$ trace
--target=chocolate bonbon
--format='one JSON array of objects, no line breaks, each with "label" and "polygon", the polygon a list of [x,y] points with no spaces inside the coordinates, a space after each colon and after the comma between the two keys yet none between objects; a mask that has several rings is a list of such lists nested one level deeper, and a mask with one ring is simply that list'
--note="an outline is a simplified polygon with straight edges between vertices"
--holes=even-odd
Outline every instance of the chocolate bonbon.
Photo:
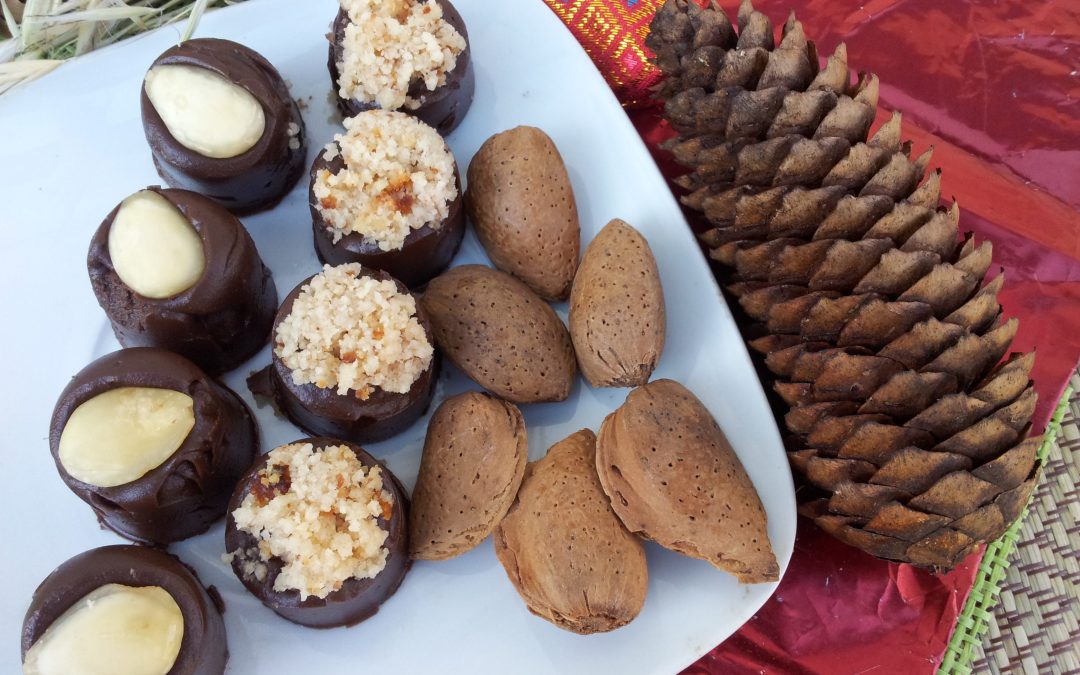
[{"label": "chocolate bonbon", "polygon": [[277,302],[277,289],[249,234],[237,218],[211,200],[190,191],[150,187],[128,197],[107,216],[92,239],[88,255],[88,272],[97,300],[109,318],[118,341],[125,347],[156,346],[180,353],[213,375],[228,370],[246,361],[267,342]]},{"label": "chocolate bonbon", "polygon": [[116,351],[93,362],[76,375],[60,395],[53,414],[49,437],[51,450],[61,478],[76,495],[89,504],[102,524],[123,536],[139,543],[168,544],[203,532],[222,515],[237,478],[251,465],[258,447],[257,429],[245,404],[231,391],[213,381],[190,361],[171,352],[154,348],[135,348]]},{"label": "chocolate bonbon", "polygon": [[454,156],[443,139],[430,127],[400,112],[371,110],[344,121],[346,132],[337,136],[313,161],[309,187],[309,201],[316,251],[321,262],[337,265],[351,262],[386,271],[411,288],[421,286],[448,266],[463,239],[465,228],[463,193]]},{"label": "chocolate bonbon", "polygon": [[251,213],[274,205],[287,193],[304,172],[306,148],[303,118],[281,75],[264,57],[247,47],[231,41],[213,38],[190,39],[162,53],[152,64],[141,87],[142,125],[159,173],[170,186],[193,190],[209,196],[235,213]]},{"label": "chocolate bonbon", "polygon": [[[341,0],[341,7],[334,21],[330,35],[328,66],[339,109],[347,117],[372,109],[399,110],[415,116],[446,135],[460,124],[472,102],[475,86],[467,31],[460,15],[448,0]],[[432,42],[438,46],[439,58],[429,56]]]},{"label": "chocolate bonbon", "polygon": [[275,319],[272,364],[247,380],[253,394],[272,398],[276,407],[297,425],[314,435],[325,435],[361,443],[386,439],[409,427],[427,408],[433,396],[439,362],[426,312],[404,286],[387,274],[352,263],[335,267],[327,265],[322,272],[300,283],[285,299]]},{"label": "chocolate bonbon", "polygon": [[128,545],[116,545],[92,549],[69,559],[48,576],[35,591],[23,623],[21,646],[25,674],[107,672],[117,675],[157,673],[161,675],[221,675],[229,658],[220,598],[205,589],[193,571],[169,553],[157,549]]},{"label": "chocolate bonbon", "polygon": [[383,602],[396,591],[409,567],[406,493],[393,475],[360,447],[331,438],[306,438],[277,448],[263,456],[240,481],[230,503],[226,529],[226,556],[243,585],[273,611],[295,623],[322,628],[356,624],[372,616]]}]

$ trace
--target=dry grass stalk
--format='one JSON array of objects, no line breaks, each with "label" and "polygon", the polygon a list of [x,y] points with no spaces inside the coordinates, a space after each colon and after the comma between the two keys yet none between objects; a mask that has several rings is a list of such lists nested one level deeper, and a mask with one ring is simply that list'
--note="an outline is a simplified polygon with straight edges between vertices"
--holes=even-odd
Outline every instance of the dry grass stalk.
[{"label": "dry grass stalk", "polygon": [[180,40],[189,38],[205,9],[232,4],[243,0],[0,0],[0,95],[18,85],[46,74],[68,59],[164,25],[183,20],[188,21]]}]

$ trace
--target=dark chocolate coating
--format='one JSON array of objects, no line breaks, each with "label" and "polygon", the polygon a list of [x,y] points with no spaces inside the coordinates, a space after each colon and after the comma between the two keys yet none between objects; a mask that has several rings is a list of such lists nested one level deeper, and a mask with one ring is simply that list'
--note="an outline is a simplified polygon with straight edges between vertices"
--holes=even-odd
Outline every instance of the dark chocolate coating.
[{"label": "dark chocolate coating", "polygon": [[454,173],[458,196],[450,203],[448,217],[437,227],[430,223],[409,233],[400,249],[384,251],[375,242],[358,233],[351,233],[344,236],[335,244],[330,230],[318,209],[313,187],[318,172],[324,169],[336,174],[346,166],[340,153],[329,163],[320,152],[312,165],[309,189],[309,205],[312,218],[315,249],[321,262],[334,265],[356,262],[366,267],[385,271],[411,288],[420,287],[439,274],[450,264],[462,241],[465,230],[465,222],[459,173],[455,164]]},{"label": "dark chocolate coating", "polygon": [[238,508],[257,480],[258,472],[266,467],[268,455],[263,455],[240,481],[229,504],[225,536],[226,550],[231,553],[236,552],[232,562],[233,571],[249,591],[268,607],[289,621],[311,627],[324,628],[354,625],[374,615],[382,603],[395,593],[409,568],[407,514],[408,505],[406,492],[396,477],[383,465],[359,446],[332,438],[317,437],[297,440],[293,443],[312,443],[318,451],[328,446],[347,445],[365,467],[382,466],[384,488],[394,496],[391,519],[377,518],[378,525],[389,533],[384,545],[389,551],[384,569],[372,579],[346,579],[341,588],[322,598],[310,596],[301,601],[297,590],[274,591],[274,583],[284,564],[279,558],[272,558],[267,562],[268,572],[262,581],[243,575],[243,551],[257,546],[257,541],[251,534],[237,529],[232,513]]},{"label": "dark chocolate coating", "polygon": [[221,609],[201,583],[193,570],[172,555],[162,550],[130,545],[112,545],[89,550],[64,562],[43,581],[35,591],[23,622],[21,646],[22,657],[55,621],[69,608],[89,593],[106,584],[118,584],[135,587],[156,586],[163,588],[172,596],[182,613],[184,628],[180,649],[169,675],[222,675],[228,660],[227,640]]},{"label": "dark chocolate coating", "polygon": [[[254,395],[271,397],[277,409],[307,432],[317,436],[331,436],[358,443],[375,442],[394,436],[407,428],[426,411],[433,397],[439,366],[439,356],[436,351],[428,368],[416,380],[408,392],[394,393],[375,388],[366,400],[360,400],[351,392],[338,394],[335,387],[321,388],[312,383],[300,385],[294,383],[289,369],[274,352],[270,366],[248,379],[249,385]],[[310,282],[311,276],[300,283],[286,298],[276,316],[274,330],[291,312],[293,303],[304,285]],[[416,300],[416,315],[430,343],[435,344],[430,322],[419,301]],[[379,279],[392,279],[401,293],[409,293],[403,284],[384,272],[375,270],[364,270],[364,274]]]},{"label": "dark chocolate coating", "polygon": [[[475,90],[475,77],[471,63],[471,48],[463,19],[449,0],[426,0],[436,2],[442,6],[444,20],[455,28],[466,41],[466,47],[457,57],[454,69],[446,74],[445,83],[430,92],[419,78],[411,84],[409,91],[411,97],[422,100],[421,104],[415,111],[402,107],[400,111],[417,117],[445,136],[455,129],[464,118],[472,102]],[[344,116],[351,117],[363,111],[378,108],[376,103],[343,98],[338,94],[340,74],[338,64],[342,57],[345,27],[349,22],[348,14],[341,8],[335,18],[329,38],[328,66],[333,90],[337,98],[338,106]]]},{"label": "dark chocolate coating", "polygon": [[[164,545],[202,533],[223,515],[230,495],[241,474],[250,466],[258,451],[258,433],[252,415],[242,400],[227,388],[211,380],[188,359],[157,348],[134,348],[113,352],[93,362],[77,374],[61,394],[53,413],[49,436],[51,452],[62,480],[75,494],[90,505],[103,525],[134,542]],[[120,387],[145,387],[171,389],[192,397],[196,423],[179,449],[160,465],[134,481],[113,487],[97,487],[78,480],[68,473],[59,459],[59,442],[67,421],[78,406],[99,394]]]},{"label": "dark chocolate coating", "polygon": [[119,209],[119,205],[107,216],[92,239],[88,256],[88,271],[95,294],[111,323],[118,341],[125,347],[151,346],[169,349],[190,359],[212,375],[235,368],[259,351],[268,340],[277,302],[277,291],[269,269],[265,266],[249,234],[237,218],[210,199],[189,191],[149,187],[174,205],[191,223],[202,241],[206,263],[203,276],[190,288],[170,298],[154,299],[141,296],[125,285],[113,268],[108,243],[110,229]]},{"label": "dark chocolate coating", "polygon": [[[145,85],[140,87],[143,128],[159,173],[170,186],[201,192],[237,214],[251,213],[273,206],[287,193],[303,173],[306,157],[306,140],[303,120],[299,110],[279,72],[260,54],[235,42],[213,38],[189,39],[161,54],[150,66],[181,65],[199,67],[214,72],[251,93],[261,105],[265,116],[264,134],[250,150],[231,158],[210,158],[185,147],[173,137],[146,94]],[[298,124],[299,147],[290,150],[288,128],[290,123]]]}]

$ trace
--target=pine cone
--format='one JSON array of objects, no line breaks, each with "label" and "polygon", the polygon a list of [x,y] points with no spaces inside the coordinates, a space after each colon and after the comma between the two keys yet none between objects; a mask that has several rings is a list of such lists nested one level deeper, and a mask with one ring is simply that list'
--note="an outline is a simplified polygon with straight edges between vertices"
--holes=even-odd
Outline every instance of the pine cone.
[{"label": "pine cone", "polygon": [[842,44],[819,72],[816,51],[793,16],[786,21],[780,46],[773,47],[771,23],[747,2],[740,6],[737,31],[715,2],[703,9],[686,0],[669,0],[656,15],[648,42],[667,77],[656,93],[665,101],[665,115],[680,134],[664,147],[692,171],[675,182],[690,192],[681,201],[702,213],[713,226],[702,237],[721,266],[724,284],[749,319],[743,333],[774,379],[771,386],[788,409],[784,417],[790,462],[807,486],[800,511],[836,537],[880,557],[940,568],[954,567],[979,544],[997,538],[1019,514],[1036,484],[1039,438],[1027,439],[1036,396],[1029,379],[1035,353],[1007,355],[1018,321],[1003,318],[997,299],[1005,278],[1000,273],[984,284],[991,263],[992,245],[958,237],[959,207],[940,208],[941,172],[926,174],[930,150],[912,159],[910,144],[901,142],[901,119],[898,113],[867,140],[877,101],[878,80],[865,74],[851,86]]},{"label": "pine cone", "polygon": [[739,9],[737,37],[730,22],[715,1],[706,10],[687,0],[668,0],[657,13],[645,43],[657,54],[656,62],[666,77],[657,90],[657,96],[665,100],[665,116],[678,132],[689,135],[720,135],[730,142],[738,139],[761,140],[797,134],[809,138],[841,137],[854,144],[865,139],[877,106],[877,79],[873,75],[863,76],[852,86],[848,72],[846,46],[840,45],[819,72],[816,46],[807,39],[793,13],[784,25],[782,42],[774,48],[772,23],[746,0]]}]

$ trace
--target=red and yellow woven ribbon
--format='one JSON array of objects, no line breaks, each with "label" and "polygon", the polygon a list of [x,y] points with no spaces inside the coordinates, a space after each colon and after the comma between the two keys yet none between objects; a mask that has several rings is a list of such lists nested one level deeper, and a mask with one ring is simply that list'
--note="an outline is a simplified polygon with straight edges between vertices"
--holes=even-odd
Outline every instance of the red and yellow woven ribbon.
[{"label": "red and yellow woven ribbon", "polygon": [[569,28],[588,53],[624,105],[632,106],[648,102],[650,88],[660,80],[659,70],[648,60],[654,55],[642,45],[649,29],[649,23],[663,0],[544,0]]}]

